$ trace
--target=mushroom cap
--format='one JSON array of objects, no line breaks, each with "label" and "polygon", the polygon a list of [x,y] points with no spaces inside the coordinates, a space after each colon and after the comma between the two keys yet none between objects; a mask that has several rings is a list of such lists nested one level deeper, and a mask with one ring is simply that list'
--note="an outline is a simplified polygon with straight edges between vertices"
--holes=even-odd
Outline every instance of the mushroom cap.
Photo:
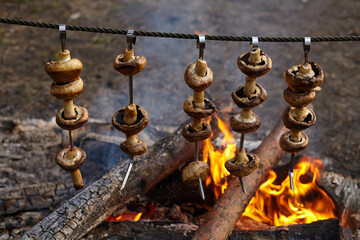
[{"label": "mushroom cap", "polygon": [[70,172],[73,171],[74,171],[80,168],[86,159],[87,156],[85,152],[80,148],[74,146],[74,148],[77,152],[77,154],[74,158],[69,160],[65,158],[66,153],[71,149],[71,146],[66,146],[60,152],[59,151],[55,157],[55,161],[57,165],[58,165],[65,170]]},{"label": "mushroom cap", "polygon": [[242,55],[238,57],[237,64],[240,70],[246,75],[252,78],[256,78],[261,76],[264,75],[271,70],[272,66],[272,62],[270,58],[270,57],[261,50],[260,52],[260,56],[263,60],[260,64],[256,65],[252,65],[249,61],[250,52],[243,53]]},{"label": "mushroom cap", "polygon": [[281,149],[289,153],[295,153],[299,152],[303,150],[307,147],[308,143],[309,142],[308,137],[305,133],[301,132],[301,140],[300,142],[296,142],[292,141],[291,137],[291,131],[288,131],[281,136],[279,142]]},{"label": "mushroom cap", "polygon": [[124,54],[119,54],[115,59],[113,63],[113,66],[115,70],[125,75],[135,75],[139,73],[145,68],[146,64],[146,58],[143,56],[135,56],[135,59],[131,60],[127,62],[124,62]]},{"label": "mushroom cap", "polygon": [[242,118],[241,113],[231,117],[230,120],[230,124],[233,131],[240,133],[249,133],[254,132],[260,127],[261,123],[260,119],[259,118],[256,114],[252,112],[252,116],[251,120]]},{"label": "mushroom cap", "polygon": [[297,75],[295,74],[299,71],[301,64],[294,66],[291,68],[286,70],[286,71],[283,75],[290,89],[294,92],[299,92],[310,91],[315,88],[319,86],[323,83],[324,78],[324,74],[320,66],[313,62],[308,62],[311,66],[311,67],[315,74],[315,76],[311,78]]},{"label": "mushroom cap", "polygon": [[288,87],[287,89],[284,90],[283,94],[284,98],[289,105],[295,107],[299,108],[304,107],[308,105],[315,99],[315,95],[316,95],[315,91],[310,90],[310,91],[296,93],[291,91]]},{"label": "mushroom cap", "polygon": [[251,153],[248,153],[246,154],[249,160],[249,162],[244,164],[236,164],[236,157],[229,160],[225,162],[225,168],[232,174],[239,177],[243,177],[247,176],[257,169],[258,168],[260,164],[260,160],[256,155]]},{"label": "mushroom cap", "polygon": [[183,105],[183,110],[184,108],[185,113],[191,117],[196,118],[205,118],[211,116],[214,112],[218,112],[217,111],[215,104],[210,100],[206,98],[204,98],[205,107],[204,109],[200,108],[194,106],[194,100],[192,96],[189,96],[185,101]]},{"label": "mushroom cap", "polygon": [[147,150],[147,146],[145,142],[141,140],[138,140],[138,143],[134,145],[127,144],[127,141],[122,142],[120,145],[121,150],[125,153],[131,156],[140,155],[144,154]]},{"label": "mushroom cap", "polygon": [[301,121],[297,120],[294,116],[294,108],[289,106],[283,111],[282,116],[282,120],[286,128],[290,129],[290,130],[298,132],[306,129],[312,126],[316,121],[316,116],[313,110],[309,108],[305,108],[308,110],[308,114],[303,121]]},{"label": "mushroom cap", "polygon": [[212,133],[212,130],[208,122],[203,122],[201,123],[203,128],[202,130],[197,132],[193,129],[192,128],[190,123],[183,128],[182,133],[185,139],[191,142],[195,142],[202,141],[210,137]]},{"label": "mushroom cap", "polygon": [[184,75],[184,79],[187,85],[195,91],[199,92],[203,91],[211,85],[213,81],[213,74],[210,68],[208,67],[207,66],[206,74],[204,77],[198,76],[195,70],[196,63],[191,63],[187,68],[185,71]]},{"label": "mushroom cap", "polygon": [[[47,62],[45,66],[45,70],[50,77],[51,77],[54,82],[59,83],[67,83],[73,81],[80,76],[81,73],[83,68],[82,62],[79,60],[74,58],[64,62],[58,61],[53,61]],[[70,51],[68,50],[64,50],[64,52],[60,52],[60,55],[67,55],[70,59]]]},{"label": "mushroom cap", "polygon": [[76,118],[72,119],[65,119],[64,116],[64,108],[62,108],[57,112],[56,117],[56,122],[60,128],[67,130],[74,130],[79,128],[87,122],[89,117],[88,114],[88,112],[86,108],[75,105],[74,104],[74,109],[76,113]]},{"label": "mushroom cap", "polygon": [[201,178],[201,181],[204,182],[209,174],[210,174],[210,172],[208,164],[202,161],[196,161],[188,164],[182,171],[182,180],[186,185],[191,186],[195,186],[199,184],[199,183],[198,179]]},{"label": "mushroom cap", "polygon": [[250,99],[244,95],[244,85],[240,86],[239,88],[232,92],[232,98],[236,105],[240,108],[253,108],[262,103],[267,99],[267,93],[265,89],[259,84],[256,84],[255,91],[255,93],[253,93],[257,96]]},{"label": "mushroom cap", "polygon": [[125,111],[126,107],[123,108],[118,111],[114,114],[112,119],[112,123],[114,127],[128,136],[135,135],[142,131],[147,125],[149,121],[149,117],[147,111],[141,107],[137,105],[136,104],[137,114],[137,118],[135,123],[130,125],[126,124],[124,120]]},{"label": "mushroom cap", "polygon": [[83,89],[83,82],[81,78],[79,76],[77,79],[71,82],[63,84],[61,84],[53,82],[52,83],[50,90],[51,94],[57,98],[60,99],[67,100],[71,100],[79,96]]}]

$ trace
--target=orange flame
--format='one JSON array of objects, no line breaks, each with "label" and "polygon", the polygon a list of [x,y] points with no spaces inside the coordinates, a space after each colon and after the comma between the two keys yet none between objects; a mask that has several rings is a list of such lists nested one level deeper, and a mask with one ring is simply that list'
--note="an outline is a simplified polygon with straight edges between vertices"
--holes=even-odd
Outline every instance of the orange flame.
[{"label": "orange flame", "polygon": [[225,166],[225,162],[235,156],[236,146],[234,143],[234,139],[228,126],[219,118],[215,115],[218,122],[218,126],[221,131],[224,134],[224,138],[222,140],[220,149],[215,151],[210,138],[205,140],[205,144],[203,150],[203,161],[207,163],[209,162],[211,176],[208,176],[206,182],[206,186],[208,186],[213,182],[215,186],[214,191],[216,199],[222,194],[223,194],[228,185],[226,178],[230,173],[226,170]]},{"label": "orange flame", "polygon": [[251,200],[242,217],[249,217],[259,222],[263,222],[273,226],[279,226],[284,225],[310,223],[318,220],[322,220],[330,218],[335,218],[335,207],[331,198],[320,188],[316,185],[316,181],[320,176],[319,167],[323,168],[322,162],[318,159],[311,161],[312,157],[303,157],[294,169],[294,192],[290,190],[289,176],[279,185],[275,185],[274,182],[278,175],[273,171],[269,171],[269,179],[260,186],[255,195]]},{"label": "orange flame", "polygon": [[139,221],[142,215],[142,212],[136,213],[129,212],[125,212],[115,217],[114,216],[110,216],[107,220],[108,221]]}]

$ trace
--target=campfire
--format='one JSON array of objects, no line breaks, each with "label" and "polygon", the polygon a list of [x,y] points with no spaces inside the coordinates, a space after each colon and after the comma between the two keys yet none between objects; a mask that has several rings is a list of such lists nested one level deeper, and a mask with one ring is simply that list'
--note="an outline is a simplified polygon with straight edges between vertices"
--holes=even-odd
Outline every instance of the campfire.
[{"label": "campfire", "polygon": [[336,218],[335,213],[335,206],[332,200],[322,189],[317,186],[316,181],[320,176],[319,169],[324,167],[322,163],[319,159],[312,160],[312,157],[304,157],[296,164],[294,171],[294,182],[295,188],[294,192],[290,190],[290,183],[288,175],[280,184],[276,184],[277,176],[276,172],[272,170],[268,172],[269,178],[259,188],[242,215],[242,219],[247,217],[257,221],[265,223],[271,226],[278,226],[294,224],[302,224],[332,218]]}]

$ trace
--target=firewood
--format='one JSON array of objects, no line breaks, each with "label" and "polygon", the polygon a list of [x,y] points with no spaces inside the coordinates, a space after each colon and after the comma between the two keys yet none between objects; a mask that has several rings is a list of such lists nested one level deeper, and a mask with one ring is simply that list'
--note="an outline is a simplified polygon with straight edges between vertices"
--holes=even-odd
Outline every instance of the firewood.
[{"label": "firewood", "polygon": [[286,130],[282,123],[278,122],[274,128],[261,144],[254,152],[259,158],[261,163],[258,169],[248,176],[243,179],[247,189],[246,193],[243,193],[239,182],[237,178],[232,180],[229,184],[228,188],[222,196],[218,200],[212,211],[209,212],[205,218],[204,221],[195,234],[195,239],[199,240],[204,239],[217,239],[215,240],[226,239],[229,237],[235,226],[236,222],[240,217],[244,211],[250,200],[255,194],[257,189],[263,181],[266,175],[266,172],[275,166],[277,162],[281,159],[285,152],[283,152],[278,144],[278,140],[280,137]]},{"label": "firewood", "polygon": [[144,155],[135,158],[136,163],[133,167],[132,173],[129,178],[126,187],[120,192],[120,187],[128,165],[130,160],[123,161],[119,163],[107,174],[82,191],[73,198],[66,202],[59,208],[32,228],[22,236],[22,239],[46,239],[54,237],[57,239],[78,239],[106,219],[117,210],[138,199],[140,195],[147,192],[168,175],[193,158],[194,145],[184,139],[180,132],[176,133],[155,143]]}]

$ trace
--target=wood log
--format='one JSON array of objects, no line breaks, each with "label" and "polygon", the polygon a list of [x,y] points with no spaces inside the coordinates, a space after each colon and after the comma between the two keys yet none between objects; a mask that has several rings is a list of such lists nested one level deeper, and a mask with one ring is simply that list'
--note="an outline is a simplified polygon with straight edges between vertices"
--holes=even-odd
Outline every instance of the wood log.
[{"label": "wood log", "polygon": [[281,150],[278,142],[281,135],[287,131],[282,122],[280,120],[267,137],[266,136],[261,144],[254,152],[261,160],[260,167],[251,174],[243,179],[247,192],[243,193],[238,178],[234,179],[230,182],[226,191],[218,200],[218,201],[213,208],[205,217],[204,221],[197,231],[194,238],[198,240],[213,239],[217,240],[224,239],[228,239],[235,226],[236,223],[244,211],[246,207],[260,185],[265,179],[267,171],[274,167],[279,160],[284,156],[285,152]]},{"label": "wood log", "polygon": [[156,143],[149,149],[145,155],[135,158],[136,163],[134,165],[126,186],[121,192],[120,187],[124,177],[130,160],[123,161],[116,165],[110,172],[94,183],[80,192],[73,198],[66,202],[59,208],[24,234],[20,239],[48,239],[52,238],[61,239],[78,239],[110,216],[114,212],[139,198],[141,194],[145,194],[159,182],[182,165],[193,158],[194,144],[185,140],[180,132],[176,132],[175,134],[163,139]]},{"label": "wood log", "polygon": [[[183,240],[190,239],[195,235],[196,225],[191,224],[167,222],[163,221],[141,221],[137,222],[131,221],[124,221],[120,222],[105,222],[85,235],[83,239],[149,239],[162,239]],[[289,239],[295,240],[312,239],[342,239],[342,230],[338,219],[329,219],[307,224],[302,224],[276,227],[272,227],[262,230],[234,230],[232,234],[230,235],[229,240],[256,240],[260,239],[265,240],[280,239],[284,240]]]}]

